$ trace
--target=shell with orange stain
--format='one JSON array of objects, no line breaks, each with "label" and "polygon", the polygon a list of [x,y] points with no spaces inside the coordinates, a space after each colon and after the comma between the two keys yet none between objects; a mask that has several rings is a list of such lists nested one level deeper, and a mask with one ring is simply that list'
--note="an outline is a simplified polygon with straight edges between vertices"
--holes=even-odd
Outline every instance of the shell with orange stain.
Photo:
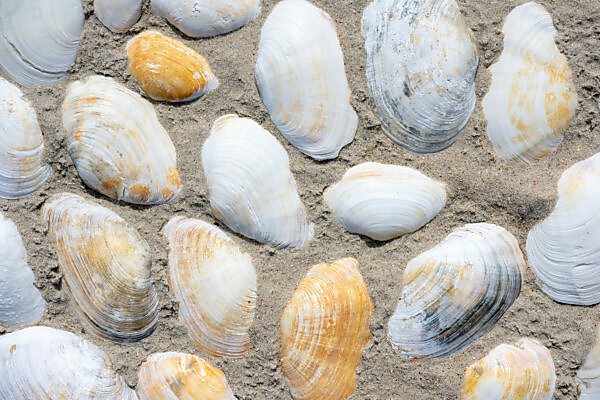
[{"label": "shell with orange stain", "polygon": [[97,17],[107,28],[116,33],[125,33],[137,22],[141,15],[142,0],[94,0],[94,12]]},{"label": "shell with orange stain", "polygon": [[580,368],[577,373],[576,379],[578,386],[579,395],[578,400],[595,400],[600,399],[600,325],[596,334],[596,339],[582,366]]}]

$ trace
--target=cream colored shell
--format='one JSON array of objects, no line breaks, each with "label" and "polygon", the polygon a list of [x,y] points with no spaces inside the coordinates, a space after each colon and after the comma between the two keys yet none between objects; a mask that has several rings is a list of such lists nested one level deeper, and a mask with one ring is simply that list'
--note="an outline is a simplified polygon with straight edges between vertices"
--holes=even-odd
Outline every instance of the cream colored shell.
[{"label": "cream colored shell", "polygon": [[596,335],[596,339],[582,366],[580,368],[577,373],[576,379],[579,393],[578,400],[595,400],[600,399],[600,328],[599,328]]},{"label": "cream colored shell", "polygon": [[142,9],[142,0],[94,0],[94,12],[97,17],[107,28],[116,33],[125,33],[137,22],[141,15]]}]

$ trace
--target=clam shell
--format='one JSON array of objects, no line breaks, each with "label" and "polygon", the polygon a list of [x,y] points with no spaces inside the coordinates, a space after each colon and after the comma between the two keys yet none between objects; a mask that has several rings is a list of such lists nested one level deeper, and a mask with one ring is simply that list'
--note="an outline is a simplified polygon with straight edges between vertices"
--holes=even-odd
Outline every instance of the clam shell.
[{"label": "clam shell", "polygon": [[577,373],[576,379],[578,386],[579,395],[578,400],[595,400],[600,399],[600,329],[599,327],[597,334],[595,343],[587,356],[584,363],[580,368]]},{"label": "clam shell", "polygon": [[176,164],[175,149],[167,133],[160,123],[151,104],[136,94],[110,78],[99,76],[91,76],[84,80],[71,83],[68,87],[62,110],[63,125],[67,135],[68,150],[82,180],[90,187],[111,198],[137,204],[159,204],[174,200],[179,196],[182,186]]},{"label": "clam shell", "polygon": [[303,400],[318,399],[338,400],[347,398],[354,393],[356,384],[356,369],[360,362],[361,352],[370,339],[369,322],[372,312],[372,305],[356,259],[352,258],[343,258],[330,264],[324,263],[313,266],[299,285],[283,313],[281,320],[281,361],[285,380],[289,387],[294,398]]},{"label": "clam shell", "polygon": [[24,86],[32,86],[56,83],[66,77],[71,66],[76,58],[80,38],[83,29],[84,15],[80,0],[2,0],[0,4],[0,65],[12,79]]},{"label": "clam shell", "polygon": [[38,289],[33,286],[34,276],[27,263],[27,254],[20,235],[14,222],[0,213],[0,244],[1,242],[0,252],[0,324],[18,326],[39,322],[46,309],[46,305]]},{"label": "clam shell", "polygon": [[250,256],[242,252],[238,247],[226,234],[216,227],[200,220],[174,216],[162,230],[170,243],[169,264],[171,289],[180,305],[179,310],[179,319],[186,326],[191,337],[201,349],[215,356],[241,357],[250,347],[249,329],[253,322],[257,291],[256,274]]},{"label": "clam shell", "polygon": [[37,326],[20,330],[0,337],[0,365],[4,366],[0,371],[0,398],[8,400],[61,400],[65,399],[90,400],[138,400],[135,392],[127,386],[123,378],[115,372],[108,357],[102,350],[72,333],[47,327]]},{"label": "clam shell", "polygon": [[232,114],[221,117],[215,122],[211,132],[202,149],[202,163],[207,184],[213,215],[222,221],[232,230],[262,243],[268,243],[278,247],[298,249],[304,247],[313,236],[313,224],[308,222],[306,211],[298,195],[295,180],[290,171],[288,155],[282,146],[272,135],[251,119],[241,118]]},{"label": "clam shell", "polygon": [[206,361],[193,355],[173,352],[152,354],[141,366],[138,372],[138,384],[137,389],[140,400],[185,400],[189,399],[230,400],[236,399],[233,395],[223,372]]},{"label": "clam shell", "polygon": [[154,100],[174,102],[188,101],[193,100],[217,88],[219,83],[212,71],[206,59],[192,49],[181,42],[153,31],[147,31],[137,35],[127,42],[127,52],[129,60],[129,69],[144,91]]},{"label": "clam shell", "polygon": [[526,265],[516,239],[505,229],[491,224],[480,223],[467,225],[453,232],[441,243],[410,261],[404,271],[402,295],[398,305],[388,324],[388,339],[403,358],[413,359],[446,357],[461,350],[477,339],[490,331],[518,296]]},{"label": "clam shell", "polygon": [[324,198],[329,208],[333,210],[336,220],[350,232],[365,235],[375,240],[388,240],[419,229],[436,216],[446,203],[446,184],[431,179],[412,168],[371,162],[366,162],[353,167],[346,172],[341,180],[327,189],[324,194]]},{"label": "clam shell", "polygon": [[362,21],[362,27],[367,57],[366,76],[372,102],[376,114],[382,123],[383,132],[396,143],[413,153],[431,153],[441,151],[454,143],[466,125],[473,111],[476,99],[475,92],[475,77],[479,60],[475,40],[454,0],[375,0],[365,10]]},{"label": "clam shell", "polygon": [[149,246],[134,228],[130,226],[119,216],[110,210],[74,194],[63,193],[51,197],[42,207],[42,221],[47,226],[49,240],[55,249],[62,272],[64,286],[72,301],[73,306],[84,326],[93,334],[106,340],[121,344],[133,343],[150,335],[155,329],[158,317],[158,297],[150,277],[151,258]]},{"label": "clam shell", "polygon": [[350,91],[345,73],[343,56],[334,22],[327,13],[304,0],[283,0],[277,4],[263,26],[255,71],[256,84],[263,102],[270,114],[272,120],[285,138],[302,152],[317,160],[336,158],[341,148],[350,143],[354,138],[357,127],[358,118],[350,103]]},{"label": "clam shell", "polygon": [[24,198],[41,187],[52,173],[50,167],[43,162],[43,136],[37,120],[35,111],[29,102],[23,97],[23,93],[15,85],[0,77],[0,197],[8,199]]},{"label": "clam shell", "polygon": [[230,32],[244,26],[255,18],[260,12],[260,0],[207,0],[200,2],[196,0],[151,0],[153,13],[164,18],[185,34],[193,38],[199,38],[210,37]]},{"label": "clam shell", "polygon": [[497,62],[491,66],[492,80],[489,91],[483,100],[482,105],[487,123],[487,132],[496,152],[501,158],[509,160],[519,160],[529,163],[549,154],[557,147],[575,112],[577,101],[577,96],[566,57],[560,53],[554,41],[556,32],[550,14],[540,5],[532,2],[517,7],[507,16],[503,27],[504,39],[504,49]]},{"label": "clam shell", "polygon": [[503,344],[495,348],[486,356],[466,369],[460,400],[551,400],[554,392],[556,379],[555,368],[550,351],[536,340],[523,338],[513,345]]},{"label": "clam shell", "polygon": [[99,20],[109,29],[113,32],[118,33],[124,33],[130,29],[139,19],[141,15],[142,0],[94,0],[94,12]]}]

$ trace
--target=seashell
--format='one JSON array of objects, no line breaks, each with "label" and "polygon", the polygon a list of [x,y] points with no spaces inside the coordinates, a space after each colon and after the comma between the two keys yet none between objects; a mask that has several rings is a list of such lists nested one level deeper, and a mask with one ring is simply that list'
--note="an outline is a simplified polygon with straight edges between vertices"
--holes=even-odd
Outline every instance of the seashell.
[{"label": "seashell", "polygon": [[179,41],[153,31],[147,31],[137,35],[127,42],[127,52],[129,60],[129,69],[144,91],[154,100],[174,102],[188,101],[193,100],[217,88],[219,83],[212,71],[206,59],[189,47]]},{"label": "seashell", "polygon": [[254,19],[260,12],[260,0],[213,0],[200,2],[193,0],[151,0],[153,13],[164,18],[185,34],[193,38],[204,38],[224,34],[235,30],[245,25]]},{"label": "seashell", "polygon": [[253,322],[257,291],[256,274],[250,256],[242,252],[239,248],[226,234],[216,227],[200,220],[180,217],[174,217],[168,222],[163,231],[170,243],[169,264],[171,288],[179,304],[179,319],[186,326],[191,337],[201,349],[214,356],[241,357],[250,347],[249,329]]},{"label": "seashell", "polygon": [[2,0],[0,4],[0,65],[10,77],[20,84],[29,87],[39,85],[52,84],[60,81],[68,75],[68,71],[76,58],[80,37],[83,31],[84,15],[80,0]]},{"label": "seashell", "polygon": [[441,151],[453,144],[467,124],[475,106],[475,77],[479,61],[475,40],[454,0],[374,0],[365,10],[362,21],[362,27],[366,51],[366,78],[375,112],[382,123],[383,132],[393,141],[409,151],[421,154]]},{"label": "seashell", "polygon": [[36,323],[40,320],[46,309],[46,305],[39,290],[33,285],[34,275],[27,263],[27,254],[20,235],[14,222],[0,213],[0,249],[0,296],[0,324],[18,326]]},{"label": "seashell", "polygon": [[596,400],[600,398],[600,329],[599,327],[597,334],[595,343],[587,356],[584,363],[577,372],[576,379],[579,393],[578,400]]},{"label": "seashell", "polygon": [[94,12],[99,20],[109,29],[113,32],[118,33],[125,33],[139,20],[142,10],[142,0],[94,0]]},{"label": "seashell", "polygon": [[278,247],[298,249],[304,247],[313,236],[313,224],[308,222],[305,209],[298,195],[295,181],[290,171],[288,156],[281,144],[268,132],[252,120],[231,114],[223,116],[216,120],[209,136],[202,148],[202,163],[207,183],[212,213],[234,231],[262,243],[268,243]]},{"label": "seashell", "polygon": [[23,93],[15,85],[0,77],[0,197],[8,199],[23,198],[40,188],[52,174],[51,168],[43,162],[43,136],[37,120],[35,111],[29,102],[23,97]]},{"label": "seashell", "polygon": [[179,196],[182,186],[176,164],[175,149],[167,133],[160,123],[151,104],[136,94],[110,78],[99,76],[91,76],[83,81],[77,81],[70,84],[62,107],[63,126],[67,134],[68,150],[82,180],[90,187],[111,198],[137,204],[160,204],[174,200]]},{"label": "seashell", "polygon": [[371,162],[366,162],[351,168],[344,174],[343,178],[325,191],[324,198],[329,208],[333,210],[336,220],[350,232],[365,235],[375,240],[388,240],[419,229],[435,217],[446,203],[446,184],[431,179],[412,168]]},{"label": "seashell", "polygon": [[277,4],[263,26],[255,71],[255,80],[260,96],[274,123],[285,138],[302,152],[317,160],[333,159],[337,157],[341,148],[350,143],[354,138],[357,128],[358,118],[350,103],[350,91],[345,73],[343,56],[334,22],[327,13],[304,0],[283,0]]},{"label": "seashell", "polygon": [[347,398],[354,393],[356,384],[356,369],[360,362],[361,352],[370,339],[369,322],[372,312],[372,305],[356,259],[352,258],[343,258],[330,264],[324,263],[313,266],[299,285],[283,313],[280,330],[282,347],[281,360],[284,376],[294,398],[303,400],[318,399],[339,400]]},{"label": "seashell", "polygon": [[138,392],[140,400],[172,400],[199,399],[222,400],[236,400],[228,384],[223,372],[208,362],[194,355],[172,352],[152,354],[141,366],[138,372]]},{"label": "seashell", "polygon": [[42,221],[47,226],[49,239],[56,251],[59,264],[64,275],[62,279],[80,320],[91,333],[106,340],[121,344],[133,343],[151,335],[156,327],[158,316],[158,298],[150,276],[151,258],[149,246],[134,228],[130,226],[119,216],[110,210],[74,194],[64,193],[51,197],[42,207]]},{"label": "seashell", "polygon": [[596,238],[600,233],[600,205],[597,200],[600,193],[598,185],[600,178],[600,153],[572,166],[563,173],[558,183],[558,199],[555,209],[547,218],[537,225],[529,232],[526,245],[529,261],[538,285],[542,291],[554,300],[562,303],[580,305],[591,305],[600,303],[600,244]]},{"label": "seashell", "polygon": [[403,277],[403,289],[400,301],[388,324],[388,339],[403,358],[412,359],[447,357],[461,350],[477,339],[490,331],[518,296],[526,265],[516,239],[506,229],[491,224],[480,223],[467,225],[453,232],[441,243],[408,262]]},{"label": "seashell", "polygon": [[95,345],[69,332],[42,326],[34,326],[0,336],[0,364],[6,367],[0,369],[0,398],[15,400],[31,400],[35,399],[54,400],[70,399],[85,400],[138,400],[135,392],[127,386],[123,378],[116,373],[107,355]]},{"label": "seashell", "polygon": [[555,368],[550,351],[537,340],[522,338],[513,345],[505,344],[498,346],[482,359],[473,364],[466,370],[461,395],[461,400],[551,400],[554,392],[556,380]]},{"label": "seashell", "polygon": [[577,101],[577,96],[566,57],[560,53],[554,41],[556,32],[550,15],[540,4],[530,2],[515,8],[507,17],[503,26],[504,40],[504,49],[497,62],[491,66],[492,80],[488,94],[484,97],[482,105],[487,123],[487,132],[497,154],[502,158],[508,160],[519,160],[529,163],[539,159],[552,152],[557,147],[575,112]]}]

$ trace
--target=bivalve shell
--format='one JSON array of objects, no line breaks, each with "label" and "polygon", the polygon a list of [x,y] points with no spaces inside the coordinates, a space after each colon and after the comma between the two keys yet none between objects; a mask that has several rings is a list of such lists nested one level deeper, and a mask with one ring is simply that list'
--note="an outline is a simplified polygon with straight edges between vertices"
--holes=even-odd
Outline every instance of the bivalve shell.
[{"label": "bivalve shell", "polygon": [[577,373],[576,379],[578,386],[579,395],[578,400],[595,400],[600,399],[600,329],[599,327],[597,334],[595,343],[587,356],[584,363],[580,368]]},{"label": "bivalve shell", "polygon": [[118,33],[124,33],[130,29],[140,18],[142,10],[142,0],[94,0],[94,12],[99,20],[109,29],[113,32]]}]

